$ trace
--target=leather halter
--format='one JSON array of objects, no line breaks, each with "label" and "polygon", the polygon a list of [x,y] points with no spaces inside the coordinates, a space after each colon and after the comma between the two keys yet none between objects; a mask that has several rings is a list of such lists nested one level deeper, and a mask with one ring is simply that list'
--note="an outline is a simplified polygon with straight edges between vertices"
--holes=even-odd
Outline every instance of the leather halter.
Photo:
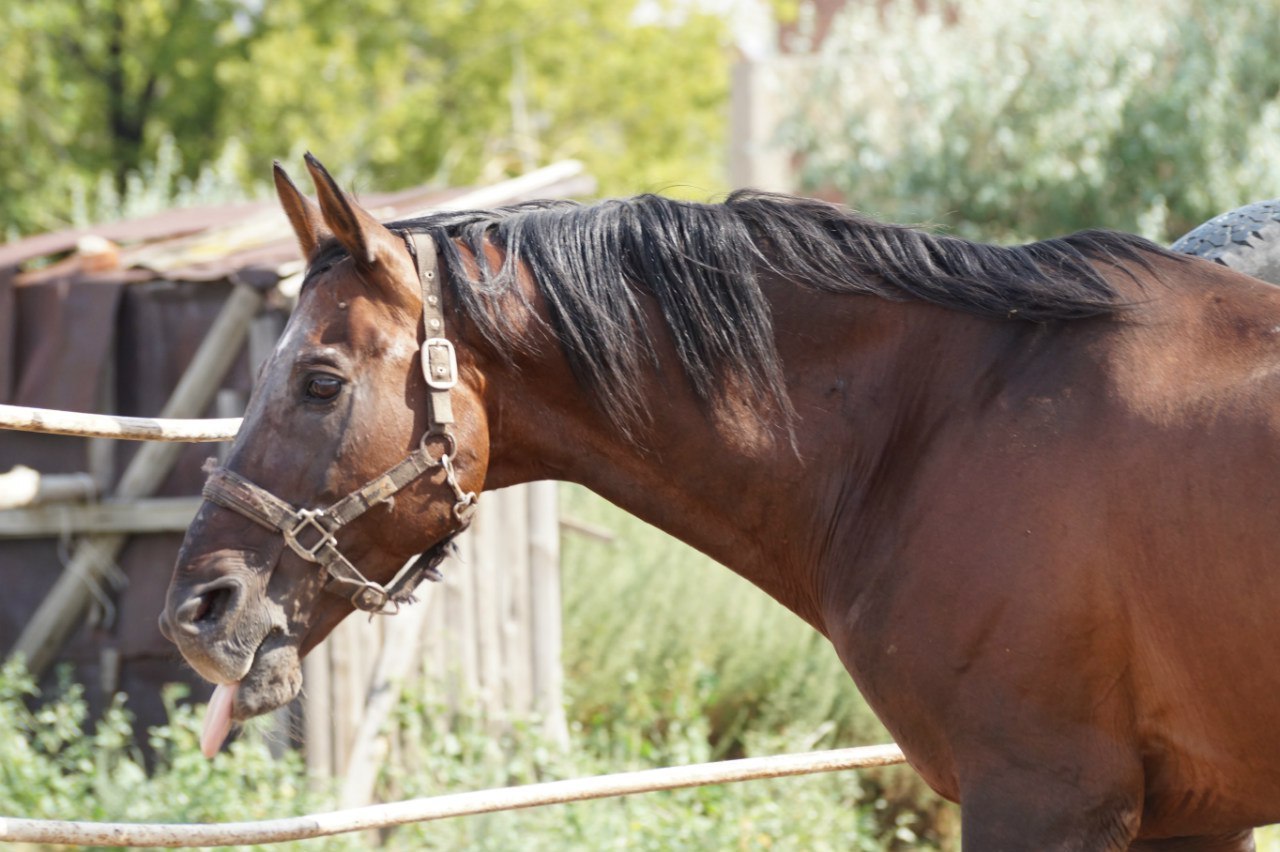
[{"label": "leather halter", "polygon": [[[476,493],[462,490],[452,464],[457,445],[450,428],[454,421],[450,393],[458,378],[456,354],[452,343],[445,337],[442,289],[437,269],[437,254],[434,240],[427,234],[401,234],[418,270],[422,296],[424,338],[419,359],[428,388],[428,424],[416,450],[387,471],[328,507],[317,509],[296,508],[240,475],[223,467],[211,470],[203,491],[204,498],[281,534],[291,550],[305,560],[322,565],[329,577],[325,590],[348,597],[354,607],[370,613],[393,614],[422,580],[434,574],[434,562],[419,557],[387,587],[368,580],[339,550],[335,536],[340,529],[376,505],[385,502],[422,475],[438,468],[445,472],[445,484],[451,488],[455,500],[452,511],[459,532],[469,524],[477,503]],[[427,445],[435,438],[445,443],[440,456],[433,457]]]}]

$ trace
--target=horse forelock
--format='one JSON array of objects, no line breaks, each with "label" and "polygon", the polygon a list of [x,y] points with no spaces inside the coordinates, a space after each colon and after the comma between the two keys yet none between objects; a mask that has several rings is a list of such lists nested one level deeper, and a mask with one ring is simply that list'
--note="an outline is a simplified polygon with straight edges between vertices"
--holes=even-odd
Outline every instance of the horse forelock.
[{"label": "horse forelock", "polygon": [[[497,352],[519,351],[528,341],[512,333],[506,312],[525,303],[510,299],[522,267],[534,279],[547,308],[548,329],[559,343],[577,379],[620,431],[633,437],[647,419],[642,380],[657,361],[643,295],[656,301],[683,369],[699,399],[713,411],[733,392],[736,411],[751,410],[762,424],[790,429],[795,419],[774,337],[772,312],[762,283],[767,279],[830,293],[919,300],[973,314],[1015,321],[1054,322],[1110,315],[1125,307],[1120,295],[1095,264],[1148,266],[1151,255],[1169,253],[1141,237],[1098,230],[1020,246],[989,245],[877,221],[830,203],[743,190],[719,204],[683,202],[649,194],[587,206],[565,201],[537,201],[489,211],[448,212],[389,224],[390,229],[433,234],[460,308]],[[493,246],[504,255],[499,268],[473,262]],[[313,265],[331,262],[342,250],[327,244],[318,248]]]}]

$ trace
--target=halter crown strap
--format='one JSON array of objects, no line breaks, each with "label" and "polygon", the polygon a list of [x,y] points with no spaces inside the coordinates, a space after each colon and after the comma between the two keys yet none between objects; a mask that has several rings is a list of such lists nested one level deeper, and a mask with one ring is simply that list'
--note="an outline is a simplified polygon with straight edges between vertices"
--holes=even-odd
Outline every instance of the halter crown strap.
[{"label": "halter crown strap", "polygon": [[424,336],[421,352],[421,368],[428,387],[430,431],[443,431],[455,422],[449,392],[457,383],[458,375],[456,352],[451,341],[445,335],[445,322],[442,290],[435,242],[428,233],[412,233],[406,235],[406,241],[417,264],[422,300],[422,317]]}]

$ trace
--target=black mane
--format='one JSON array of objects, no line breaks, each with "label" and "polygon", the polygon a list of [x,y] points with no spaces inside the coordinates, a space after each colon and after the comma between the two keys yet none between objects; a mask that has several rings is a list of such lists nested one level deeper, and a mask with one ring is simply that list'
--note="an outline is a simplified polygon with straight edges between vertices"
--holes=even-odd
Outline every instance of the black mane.
[{"label": "black mane", "polygon": [[[520,346],[494,308],[494,294],[508,292],[518,264],[529,269],[549,307],[551,327],[579,380],[616,425],[628,433],[644,419],[639,378],[654,356],[640,293],[648,293],[657,301],[692,387],[710,408],[730,389],[765,420],[793,418],[773,335],[771,311],[759,284],[764,274],[830,293],[872,295],[895,300],[917,299],[979,315],[1018,321],[1051,322],[1112,314],[1122,307],[1119,297],[1093,262],[1148,264],[1149,254],[1166,252],[1151,242],[1126,234],[1096,231],[1014,247],[987,245],[877,221],[823,202],[741,190],[721,204],[688,203],[651,195],[584,206],[569,202],[533,202],[491,211],[445,213],[389,224],[393,230],[432,233],[463,309],[499,352]],[[504,250],[506,259],[500,271],[470,275],[456,240],[477,255],[486,241]]]}]

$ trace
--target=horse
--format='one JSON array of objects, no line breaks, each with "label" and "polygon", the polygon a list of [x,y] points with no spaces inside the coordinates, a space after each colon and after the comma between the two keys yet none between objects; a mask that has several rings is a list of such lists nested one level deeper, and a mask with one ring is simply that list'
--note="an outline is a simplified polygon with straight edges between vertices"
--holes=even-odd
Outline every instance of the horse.
[{"label": "horse", "polygon": [[932,790],[960,805],[965,850],[1253,849],[1252,827],[1280,820],[1280,576],[1280,288],[1129,235],[1096,230],[1019,246],[994,246],[875,220],[828,203],[743,190],[711,204],[644,196],[585,205],[549,201],[380,224],[308,154],[317,200],[304,197],[277,162],[274,183],[308,266],[296,309],[261,375],[224,467],[214,470],[177,560],[160,626],[198,673],[217,685],[206,746],[216,751],[230,724],[286,704],[300,689],[300,659],[352,611],[393,612],[437,563],[485,490],[546,478],[580,483],[736,571],[828,638],[857,686]]}]

